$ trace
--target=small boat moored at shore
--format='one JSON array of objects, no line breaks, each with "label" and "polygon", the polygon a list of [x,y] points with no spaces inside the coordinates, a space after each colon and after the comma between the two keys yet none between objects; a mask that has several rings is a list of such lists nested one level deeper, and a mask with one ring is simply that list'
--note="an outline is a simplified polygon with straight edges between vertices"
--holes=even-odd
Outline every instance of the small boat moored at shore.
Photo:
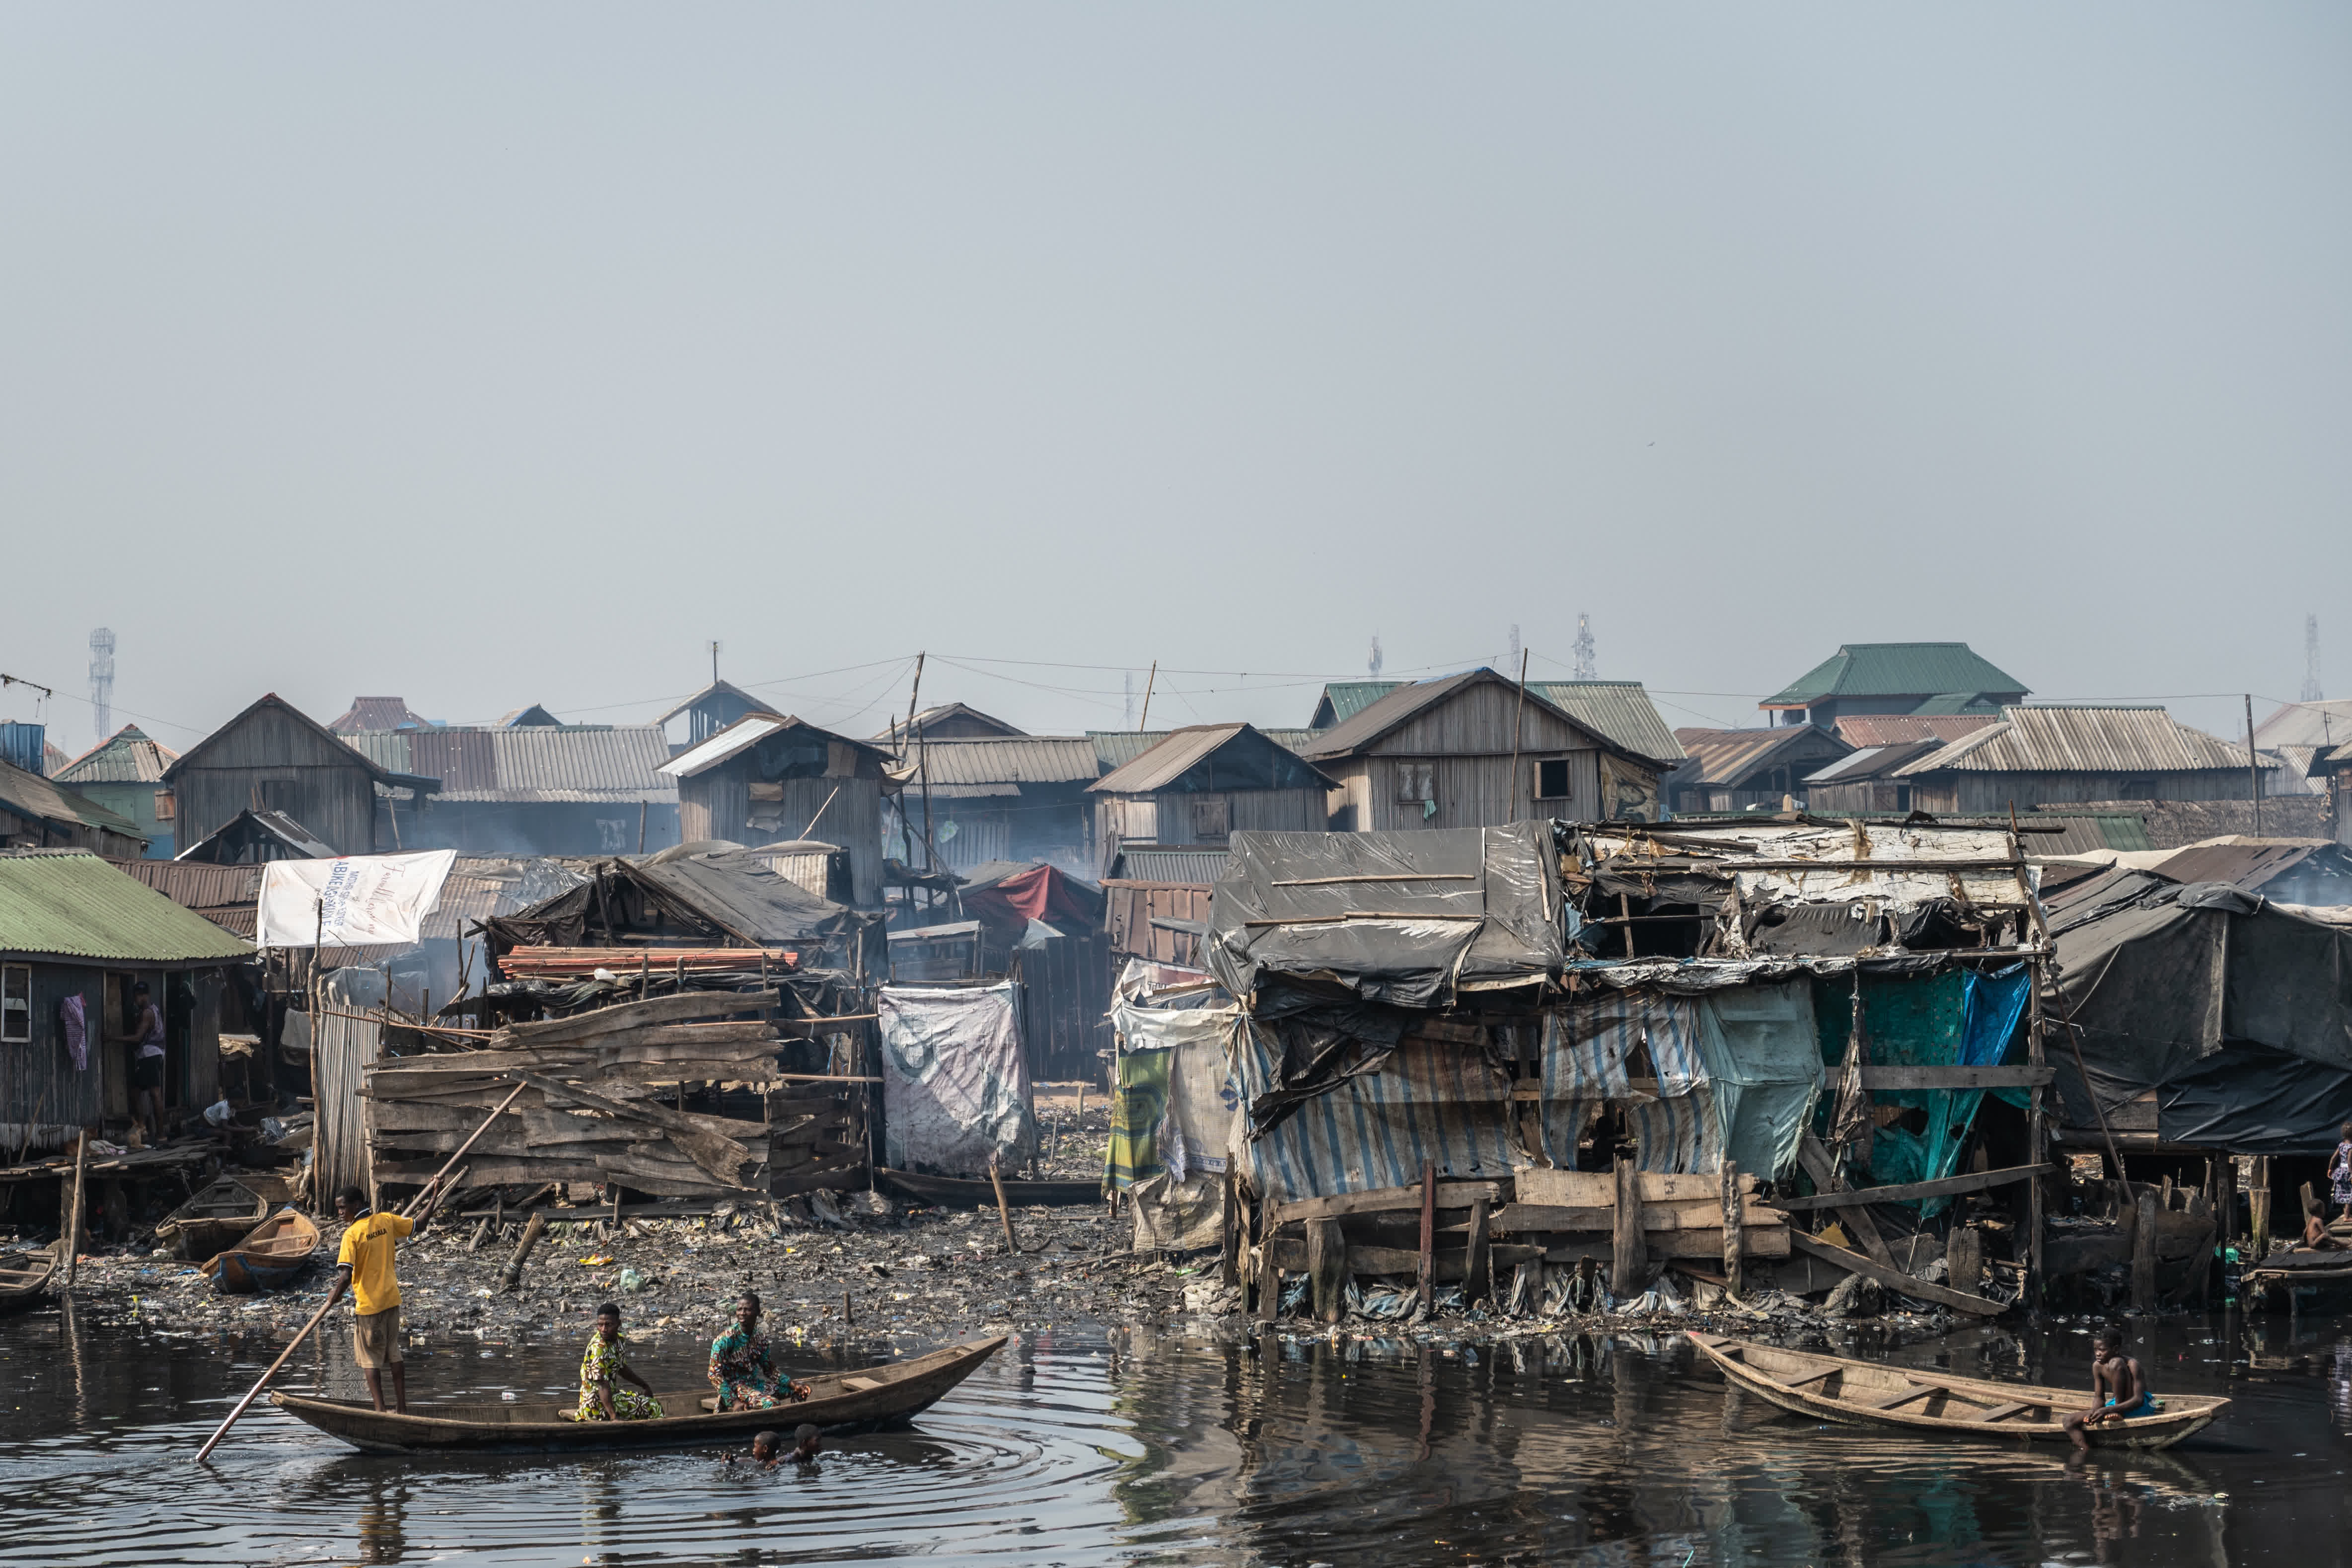
[{"label": "small boat moored at shore", "polygon": [[701,1409],[710,1398],[707,1389],[656,1394],[667,1415],[636,1421],[576,1421],[571,1407],[541,1403],[462,1405],[414,1409],[406,1414],[375,1410],[369,1405],[275,1393],[269,1397],[281,1410],[365,1452],[413,1455],[472,1450],[554,1452],[667,1447],[747,1439],[760,1430],[809,1424],[832,1436],[875,1430],[904,1423],[932,1405],[974,1372],[1006,1342],[1001,1335],[876,1367],[811,1376],[809,1399],[784,1406],[718,1414]]},{"label": "small boat moored at shore", "polygon": [[291,1283],[312,1260],[320,1247],[320,1234],[316,1226],[298,1211],[288,1207],[247,1233],[234,1247],[210,1258],[202,1267],[220,1294],[242,1294],[279,1289]]},{"label": "small boat moored at shore", "polygon": [[174,1257],[187,1261],[209,1259],[235,1245],[269,1217],[269,1203],[242,1184],[226,1176],[197,1192],[155,1226],[157,1241],[171,1247]]},{"label": "small boat moored at shore", "polygon": [[38,1249],[0,1252],[0,1316],[29,1310],[45,1300],[46,1289],[56,1273],[59,1261],[59,1245]]},{"label": "small boat moored at shore", "polygon": [[[1734,1386],[1792,1413],[1841,1423],[1896,1426],[1946,1436],[2068,1442],[2063,1419],[2093,1403],[2088,1392],[1948,1377],[1937,1372],[1816,1354],[1691,1331],[1692,1342]],[[2158,1395],[2163,1408],[2156,1415],[2098,1423],[2086,1428],[2087,1440],[2095,1447],[2163,1448],[2210,1425],[2230,1401],[2221,1397]]]}]

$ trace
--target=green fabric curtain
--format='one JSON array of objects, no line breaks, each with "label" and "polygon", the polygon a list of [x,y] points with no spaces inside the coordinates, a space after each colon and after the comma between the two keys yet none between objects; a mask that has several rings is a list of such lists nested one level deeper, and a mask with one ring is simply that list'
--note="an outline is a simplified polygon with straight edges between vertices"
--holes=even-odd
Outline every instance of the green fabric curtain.
[{"label": "green fabric curtain", "polygon": [[1122,1052],[1118,1058],[1118,1089],[1112,1109],[1112,1131],[1107,1155],[1106,1190],[1123,1191],[1164,1171],[1158,1144],[1159,1133],[1168,1112],[1174,1050],[1167,1047]]}]

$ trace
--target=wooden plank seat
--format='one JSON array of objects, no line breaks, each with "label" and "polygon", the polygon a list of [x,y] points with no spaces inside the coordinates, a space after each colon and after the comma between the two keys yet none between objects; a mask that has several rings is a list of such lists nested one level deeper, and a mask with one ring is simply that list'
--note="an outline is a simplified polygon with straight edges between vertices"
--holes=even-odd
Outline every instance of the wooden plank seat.
[{"label": "wooden plank seat", "polygon": [[1981,1424],[1995,1423],[2037,1407],[2029,1402],[2010,1402],[1994,1405],[1980,1415],[1974,1416],[1974,1420]]},{"label": "wooden plank seat", "polygon": [[1884,1411],[1896,1409],[1906,1405],[1942,1393],[1949,1393],[1941,1384],[1923,1383],[1878,1400],[1863,1402],[1871,1409]]}]

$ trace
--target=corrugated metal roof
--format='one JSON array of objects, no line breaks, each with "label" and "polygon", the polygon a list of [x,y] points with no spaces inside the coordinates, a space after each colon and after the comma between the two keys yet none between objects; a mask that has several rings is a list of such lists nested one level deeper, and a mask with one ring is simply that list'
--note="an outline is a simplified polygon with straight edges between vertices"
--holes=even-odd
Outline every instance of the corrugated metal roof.
[{"label": "corrugated metal roof", "polygon": [[[928,735],[936,742],[946,739],[1017,737],[1026,733],[1016,726],[957,701],[926,707],[914,716],[911,730],[917,737]],[[909,728],[907,719],[895,717],[874,739],[896,746]],[[931,735],[932,731],[951,726],[963,733]]]},{"label": "corrugated metal roof", "polygon": [[1092,782],[1102,771],[1095,741],[1087,737],[1008,736],[928,740],[908,750],[908,762],[920,760],[933,785],[1041,784]]},{"label": "corrugated metal roof", "polygon": [[1185,727],[1171,732],[1164,740],[1089,785],[1091,791],[1108,794],[1139,794],[1162,789],[1207,759],[1231,748],[1273,757],[1271,766],[1277,772],[1295,767],[1303,781],[1297,784],[1263,785],[1259,787],[1311,787],[1310,783],[1329,789],[1335,783],[1299,757],[1244,722]]},{"label": "corrugated metal roof", "polygon": [[1853,783],[1885,776],[1900,766],[1939,748],[1942,742],[1931,740],[1893,745],[1866,747],[1837,760],[1801,780],[1806,784]]},{"label": "corrugated metal roof", "polygon": [[1621,748],[1648,760],[1670,764],[1681,762],[1686,754],[1639,681],[1529,681],[1528,689]]},{"label": "corrugated metal roof", "polygon": [[1965,737],[1898,770],[1895,776],[1913,776],[1932,772],[2074,772],[2126,774],[2245,768],[2244,752],[2204,732],[2180,724],[2161,706],[2004,706],[2001,721]]},{"label": "corrugated metal roof", "polygon": [[1680,729],[1675,732],[1690,760],[1675,776],[1676,787],[1733,787],[1762,769],[1790,763],[1795,753],[1826,740],[1832,747],[1844,744],[1827,731],[1811,726],[1793,725],[1736,730]]},{"label": "corrugated metal roof", "polygon": [[1923,700],[1942,693],[1992,693],[2021,696],[2031,689],[1974,652],[1963,642],[1843,644],[1838,652],[1759,705],[1766,708],[1801,707],[1825,697],[1908,696]]},{"label": "corrugated metal roof", "polygon": [[656,725],[666,725],[671,719],[714,700],[729,697],[738,700],[755,712],[765,712],[769,710],[768,703],[724,679],[716,681],[667,711],[655,721]]},{"label": "corrugated metal roof", "polygon": [[135,726],[127,726],[81,757],[49,773],[54,781],[68,784],[109,783],[160,783],[170,762],[179,754],[152,741]]},{"label": "corrugated metal roof", "polygon": [[817,739],[842,743],[886,759],[895,756],[889,750],[867,742],[843,736],[793,717],[759,713],[746,716],[697,745],[662,763],[656,772],[673,779],[693,776],[724,762],[764,740],[791,729],[803,729]]},{"label": "corrugated metal roof", "polygon": [[5,763],[0,763],[0,805],[19,816],[61,825],[75,824],[144,840],[139,826],[51,780]]},{"label": "corrugated metal roof", "polygon": [[1310,723],[1316,728],[1328,729],[1344,721],[1406,683],[1402,681],[1369,679],[1358,681],[1340,681],[1326,683]]},{"label": "corrugated metal roof", "polygon": [[174,963],[213,960],[234,962],[252,956],[253,947],[93,855],[0,856],[0,952],[46,954],[139,963]]},{"label": "corrugated metal roof", "polygon": [[1949,742],[1999,721],[1998,710],[1966,715],[1840,715],[1833,727],[1842,739],[1857,747],[1886,746],[1927,740]]},{"label": "corrugated metal roof", "polygon": [[327,726],[341,734],[365,731],[388,731],[404,729],[431,729],[433,721],[409,710],[403,698],[396,696],[355,697],[351,710]]},{"label": "corrugated metal roof", "polygon": [[110,859],[109,863],[121,872],[166,896],[185,909],[202,910],[252,904],[257,900],[264,869],[260,864],[219,865],[207,862],[144,859],[133,860]]},{"label": "corrugated metal roof", "polygon": [[1229,852],[1220,849],[1171,848],[1137,845],[1122,845],[1115,855],[1109,877],[1114,879],[1211,886],[1222,878],[1230,859]]},{"label": "corrugated metal roof", "polygon": [[2255,841],[2239,843],[2193,846],[2177,852],[2152,868],[2180,882],[2224,882],[2247,890],[2255,890],[2320,849],[2330,847],[2325,840],[2291,843]]},{"label": "corrugated metal roof", "polygon": [[2326,700],[2282,705],[2256,727],[2255,737],[2258,747],[2307,746],[2329,749],[2352,743],[2352,700]]}]

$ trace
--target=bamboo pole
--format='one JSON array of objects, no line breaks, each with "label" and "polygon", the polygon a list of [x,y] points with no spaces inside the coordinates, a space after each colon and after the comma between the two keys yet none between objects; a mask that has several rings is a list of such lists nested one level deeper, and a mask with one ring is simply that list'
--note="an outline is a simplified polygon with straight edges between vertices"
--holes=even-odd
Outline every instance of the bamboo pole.
[{"label": "bamboo pole", "polygon": [[[202,1463],[306,1339],[312,1333],[341,1298],[341,1280],[330,1291],[327,1299],[226,1417],[195,1456],[195,1462]],[[423,1204],[426,1215],[440,1197],[439,1183],[509,1106],[527,1086],[518,1084],[402,1212],[410,1216]]]}]

